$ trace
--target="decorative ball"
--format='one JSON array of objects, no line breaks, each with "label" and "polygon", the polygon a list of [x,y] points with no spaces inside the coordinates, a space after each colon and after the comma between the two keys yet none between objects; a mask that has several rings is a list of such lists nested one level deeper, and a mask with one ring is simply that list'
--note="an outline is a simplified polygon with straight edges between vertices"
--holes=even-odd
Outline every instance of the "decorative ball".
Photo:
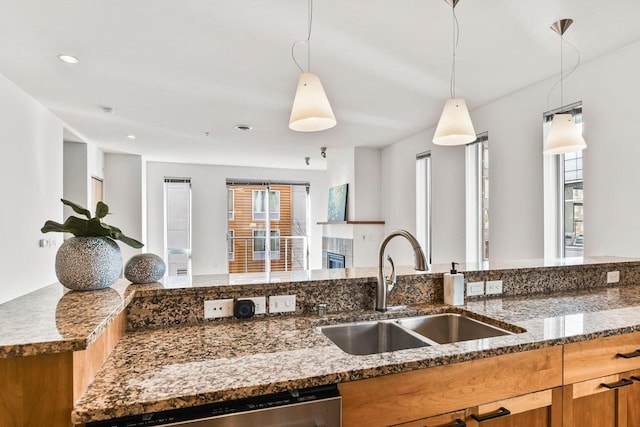
[{"label": "decorative ball", "polygon": [[155,254],[151,253],[134,255],[126,264],[124,272],[125,277],[133,283],[140,284],[144,284],[156,282],[162,278],[166,271],[166,266],[162,258]]},{"label": "decorative ball", "polygon": [[55,266],[56,275],[61,284],[70,289],[84,291],[102,289],[110,286],[119,279],[122,269],[122,259],[119,246],[111,239],[107,237],[72,237],[64,242],[59,248],[56,255]]}]

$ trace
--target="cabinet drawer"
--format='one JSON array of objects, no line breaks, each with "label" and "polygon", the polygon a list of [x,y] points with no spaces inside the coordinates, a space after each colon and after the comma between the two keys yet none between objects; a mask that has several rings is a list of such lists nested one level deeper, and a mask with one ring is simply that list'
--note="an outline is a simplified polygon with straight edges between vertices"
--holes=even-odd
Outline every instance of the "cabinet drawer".
[{"label": "cabinet drawer", "polygon": [[343,398],[343,423],[345,427],[362,425],[363,421],[369,426],[386,426],[433,416],[516,396],[560,386],[562,381],[562,346],[547,348],[498,356],[466,362],[338,384]]},{"label": "cabinet drawer", "polygon": [[[640,332],[564,345],[564,384],[569,384],[640,368],[640,347]],[[627,358],[621,357],[621,354],[627,355]]]}]

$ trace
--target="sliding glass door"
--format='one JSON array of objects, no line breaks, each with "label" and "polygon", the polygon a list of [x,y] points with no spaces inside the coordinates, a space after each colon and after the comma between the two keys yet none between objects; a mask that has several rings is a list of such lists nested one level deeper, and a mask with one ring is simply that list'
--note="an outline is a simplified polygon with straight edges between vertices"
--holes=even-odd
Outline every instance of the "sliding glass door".
[{"label": "sliding glass door", "polygon": [[229,273],[285,271],[308,269],[308,243],[307,224],[309,184],[280,183],[228,180],[228,220],[227,224],[228,260]]}]

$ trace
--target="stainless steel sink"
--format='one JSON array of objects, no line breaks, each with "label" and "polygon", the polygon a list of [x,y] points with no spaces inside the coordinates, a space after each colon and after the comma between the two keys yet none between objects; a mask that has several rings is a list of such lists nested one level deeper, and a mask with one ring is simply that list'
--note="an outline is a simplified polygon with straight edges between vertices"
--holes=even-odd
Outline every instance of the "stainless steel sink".
[{"label": "stainless steel sink", "polygon": [[398,324],[430,339],[440,344],[444,344],[456,342],[487,338],[511,334],[511,332],[456,313],[444,313],[446,314],[432,315],[401,319],[397,320]]},{"label": "stainless steel sink", "polygon": [[355,355],[365,355],[465,341],[488,338],[512,334],[512,332],[457,313],[440,314],[398,319],[351,323],[321,327],[320,330],[341,349],[347,353]]},{"label": "stainless steel sink", "polygon": [[365,355],[414,348],[429,346],[430,344],[402,328],[396,324],[388,321],[376,321],[372,322],[355,323],[321,327],[320,328],[324,335],[330,339],[339,347],[347,353],[355,355]]}]

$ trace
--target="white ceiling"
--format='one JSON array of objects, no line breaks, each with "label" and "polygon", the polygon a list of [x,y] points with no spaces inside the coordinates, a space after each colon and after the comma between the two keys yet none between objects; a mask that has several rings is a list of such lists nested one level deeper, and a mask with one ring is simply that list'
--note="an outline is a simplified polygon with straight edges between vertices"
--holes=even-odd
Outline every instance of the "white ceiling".
[{"label": "white ceiling", "polygon": [[[298,133],[288,129],[288,120],[299,73],[291,57],[291,44],[306,37],[308,0],[0,0],[0,71],[37,99],[78,133],[107,151],[143,154],[150,160],[273,167],[304,168],[304,156],[311,156],[314,169],[323,167],[319,147],[327,145],[329,157],[332,148],[347,146],[383,147],[436,124],[444,101],[448,97],[451,54],[451,9],[441,0],[314,0],[311,70],[320,76],[338,121],[336,128],[316,133]],[[548,27],[556,19],[570,17],[576,21],[565,37],[579,48],[583,62],[640,39],[640,2],[636,0],[461,0],[456,9],[461,28],[458,51],[457,95],[465,98],[471,110],[559,72],[559,39]],[[64,64],[56,58],[62,52],[79,57],[78,65]],[[253,125],[253,131],[239,132],[233,127],[239,123]],[[116,109],[110,116],[100,110],[102,104]],[[296,56],[305,63],[304,47]],[[136,141],[125,138],[126,134],[136,134]],[[567,52],[567,65],[575,59]]]}]

